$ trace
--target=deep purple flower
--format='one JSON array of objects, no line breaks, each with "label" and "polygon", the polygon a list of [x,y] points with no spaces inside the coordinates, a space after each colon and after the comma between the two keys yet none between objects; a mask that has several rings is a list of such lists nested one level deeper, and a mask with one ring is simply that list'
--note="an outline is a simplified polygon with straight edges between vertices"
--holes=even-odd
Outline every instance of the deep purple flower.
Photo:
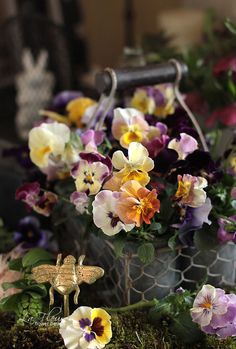
[{"label": "deep purple flower", "polygon": [[58,109],[64,109],[69,102],[79,97],[81,97],[84,95],[80,92],[76,91],[62,91],[55,96],[52,102],[52,108],[57,110]]},{"label": "deep purple flower", "polygon": [[194,176],[201,176],[203,172],[207,178],[208,182],[213,183],[221,178],[221,172],[218,168],[216,164],[211,157],[210,153],[200,150],[196,150],[187,156],[184,160],[180,160],[172,164],[171,168],[171,172],[168,178],[171,182],[176,182],[177,175],[182,175],[186,173],[190,174]]},{"label": "deep purple flower", "polygon": [[47,245],[47,238],[48,232],[40,228],[40,224],[39,220],[35,217],[31,216],[27,216],[25,217],[19,221],[19,224],[17,229],[14,233],[14,239],[17,244],[23,243],[23,247],[26,248],[30,248],[38,246],[39,247],[46,247]]},{"label": "deep purple flower", "polygon": [[82,152],[79,154],[81,159],[88,161],[88,163],[91,163],[98,162],[102,163],[107,166],[111,174],[113,168],[112,163],[110,157],[106,156],[106,157],[97,152],[93,152],[85,153],[87,152]]},{"label": "deep purple flower", "polygon": [[[225,243],[229,241],[236,243],[236,219],[236,215],[229,217],[229,220],[225,219],[222,218],[218,219],[219,228],[217,232],[217,236],[221,243]],[[227,225],[229,227],[227,230]],[[229,232],[228,230],[229,228],[230,230]],[[234,221],[235,223],[233,223]],[[232,232],[231,230],[232,228]]]},{"label": "deep purple flower", "polygon": [[34,182],[30,183],[26,183],[24,184],[16,190],[16,192],[15,196],[16,200],[20,200],[27,204],[29,207],[33,207],[38,201],[39,200],[40,188],[40,184],[37,182]]},{"label": "deep purple flower", "polygon": [[211,222],[208,218],[210,212],[212,208],[211,201],[208,197],[205,202],[202,206],[196,208],[188,207],[187,207],[184,219],[181,225],[176,225],[174,226],[179,228],[179,238],[182,244],[190,246],[193,245],[193,235],[195,231],[201,229],[204,223],[211,224]]},{"label": "deep purple flower", "polygon": [[164,148],[157,156],[154,160],[155,165],[154,170],[155,172],[160,173],[168,173],[169,171],[173,166],[176,162],[178,158],[178,154],[175,150],[169,149]]},{"label": "deep purple flower", "polygon": [[198,139],[198,135],[186,113],[180,108],[178,108],[173,115],[169,116],[165,119],[165,124],[167,125],[169,132],[170,130],[170,135],[173,139],[178,137],[180,133],[185,133],[190,135],[196,139],[197,141]]}]

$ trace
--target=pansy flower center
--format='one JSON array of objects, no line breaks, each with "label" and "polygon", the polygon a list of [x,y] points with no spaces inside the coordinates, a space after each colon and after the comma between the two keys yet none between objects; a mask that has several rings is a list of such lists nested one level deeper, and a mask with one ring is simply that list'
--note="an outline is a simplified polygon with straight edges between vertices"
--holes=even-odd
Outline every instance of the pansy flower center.
[{"label": "pansy flower center", "polygon": [[95,174],[94,172],[86,171],[84,171],[84,180],[83,180],[85,184],[92,184],[90,185],[94,184],[94,182],[93,178]]},{"label": "pansy flower center", "polygon": [[95,317],[92,324],[91,329],[96,335],[96,336],[100,336],[99,337],[103,335],[104,331],[104,326],[102,324],[102,319],[99,317]]},{"label": "pansy flower center", "polygon": [[46,146],[41,148],[38,150],[38,156],[42,157],[46,155],[47,154],[51,153],[52,150],[50,146]]},{"label": "pansy flower center", "polygon": [[144,213],[153,208],[152,203],[147,199],[149,198],[144,198],[142,199],[141,199],[139,204],[136,205],[136,209],[138,214]]},{"label": "pansy flower center", "polygon": [[112,212],[110,212],[108,213],[108,217],[109,217],[111,221],[110,222],[112,228],[115,228],[120,220],[119,217]]},{"label": "pansy flower center", "polygon": [[139,125],[138,124],[134,124],[129,126],[124,135],[124,141],[126,144],[130,144],[132,142],[141,142],[143,138],[143,136]]},{"label": "pansy flower center", "polygon": [[176,191],[175,198],[178,199],[182,199],[180,198],[187,199],[191,193],[192,183],[191,181],[179,181],[178,186],[177,193]]}]

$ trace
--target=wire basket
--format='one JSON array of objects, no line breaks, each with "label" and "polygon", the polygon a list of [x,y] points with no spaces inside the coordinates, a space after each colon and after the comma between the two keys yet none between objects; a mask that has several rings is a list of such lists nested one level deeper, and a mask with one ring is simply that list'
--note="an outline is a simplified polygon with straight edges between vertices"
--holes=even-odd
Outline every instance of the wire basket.
[{"label": "wire basket", "polygon": [[204,281],[216,286],[226,285],[230,286],[234,286],[236,277],[235,273],[236,269],[236,246],[232,243],[228,243],[220,247],[216,250],[200,251],[193,247],[185,247],[177,249],[173,251],[168,248],[158,249],[157,248],[155,258],[149,265],[144,265],[140,260],[134,250],[134,244],[128,244],[123,257],[116,258],[112,244],[92,234],[90,238],[89,250],[87,254],[91,263],[101,266],[105,271],[105,275],[101,281],[99,293],[108,306],[120,306],[126,304],[131,304],[143,300],[150,300],[154,298],[161,298],[173,292],[179,287],[190,289],[195,289],[197,285]]}]

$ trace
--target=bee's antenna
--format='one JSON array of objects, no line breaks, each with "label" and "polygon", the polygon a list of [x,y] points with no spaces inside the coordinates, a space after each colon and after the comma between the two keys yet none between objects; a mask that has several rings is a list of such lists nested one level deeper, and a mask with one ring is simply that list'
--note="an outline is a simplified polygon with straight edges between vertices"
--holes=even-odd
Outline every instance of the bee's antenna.
[{"label": "bee's antenna", "polygon": [[81,265],[82,265],[85,258],[85,255],[81,255],[78,259],[78,264]]}]

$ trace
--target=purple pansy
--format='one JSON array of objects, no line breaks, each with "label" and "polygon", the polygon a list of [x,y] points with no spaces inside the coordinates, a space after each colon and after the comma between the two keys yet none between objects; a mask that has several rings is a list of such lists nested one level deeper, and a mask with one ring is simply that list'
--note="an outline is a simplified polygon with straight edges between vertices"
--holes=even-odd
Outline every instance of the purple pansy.
[{"label": "purple pansy", "polygon": [[194,301],[193,307],[191,311],[192,320],[197,323],[201,326],[201,330],[208,334],[212,334],[216,335],[221,338],[225,338],[231,336],[236,336],[236,295],[232,294],[225,294],[225,291],[219,288],[216,288],[210,285],[204,285],[200,291],[197,295]]},{"label": "purple pansy", "polygon": [[102,131],[95,131],[91,129],[90,129],[80,135],[81,139],[84,146],[87,151],[95,151],[97,150],[97,146],[101,144],[104,140],[105,136],[105,133]]},{"label": "purple pansy", "polygon": [[19,222],[17,230],[14,233],[14,239],[17,244],[18,244],[22,243],[24,248],[29,248],[38,246],[39,247],[47,247],[48,236],[48,232],[40,228],[40,224],[39,220],[35,217],[31,216],[27,216],[22,219]]},{"label": "purple pansy", "polygon": [[229,217],[229,220],[221,218],[218,219],[219,228],[217,232],[217,236],[219,240],[221,243],[225,243],[229,241],[236,243],[236,215]]},{"label": "purple pansy", "polygon": [[193,235],[195,231],[201,229],[204,223],[211,224],[211,222],[208,218],[210,211],[211,213],[212,206],[211,201],[208,197],[205,202],[202,206],[196,208],[188,207],[187,206],[186,211],[184,219],[181,225],[176,225],[174,226],[179,228],[179,238],[182,243],[189,246],[193,245]]},{"label": "purple pansy", "polygon": [[227,313],[228,303],[228,299],[225,294],[225,293],[222,289],[216,288],[210,285],[204,285],[200,291],[197,295],[194,301],[191,311],[192,320],[200,325],[202,328],[206,326],[210,325],[215,316],[221,316]]},{"label": "purple pansy", "polygon": [[69,102],[79,97],[81,97],[84,95],[80,92],[76,91],[62,91],[55,96],[52,102],[52,108],[57,110],[58,109],[64,109]]},{"label": "purple pansy", "polygon": [[70,202],[74,204],[76,209],[80,214],[87,213],[88,213],[89,198],[85,192],[80,192],[74,191],[70,196]]},{"label": "purple pansy", "polygon": [[106,165],[109,170],[110,174],[111,174],[113,166],[112,167],[112,163],[110,157],[106,156],[106,157],[97,152],[93,152],[85,153],[87,152],[82,152],[79,154],[81,159],[85,160],[89,163],[94,163],[98,162],[103,164]]},{"label": "purple pansy", "polygon": [[34,182],[30,183],[26,183],[24,184],[16,190],[16,192],[15,196],[16,200],[20,200],[27,204],[27,206],[32,207],[36,204],[39,199],[40,189],[40,184],[37,182]]},{"label": "purple pansy", "polygon": [[58,200],[58,199],[57,195],[49,191],[43,192],[40,188],[40,184],[37,182],[33,182],[31,183],[26,183],[17,189],[16,192],[15,196],[16,200],[20,200],[26,203],[27,207],[32,209],[36,212],[45,216],[49,216]]}]

